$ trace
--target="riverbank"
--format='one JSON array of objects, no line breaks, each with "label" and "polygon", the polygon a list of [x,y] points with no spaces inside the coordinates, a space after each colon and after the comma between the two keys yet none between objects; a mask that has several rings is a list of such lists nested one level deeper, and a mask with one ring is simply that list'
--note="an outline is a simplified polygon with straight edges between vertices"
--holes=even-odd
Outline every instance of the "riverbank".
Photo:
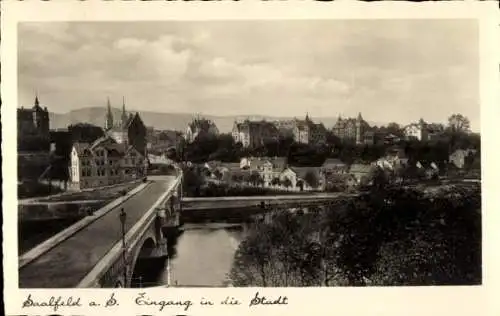
[{"label": "riverbank", "polygon": [[299,212],[277,211],[271,216],[271,220],[257,223],[247,232],[247,236],[237,251],[230,275],[235,286],[298,286],[431,285],[481,285],[481,211],[481,192],[479,186],[466,187],[448,187],[431,195],[407,188],[389,188],[366,194],[343,205],[329,206],[309,213]]}]

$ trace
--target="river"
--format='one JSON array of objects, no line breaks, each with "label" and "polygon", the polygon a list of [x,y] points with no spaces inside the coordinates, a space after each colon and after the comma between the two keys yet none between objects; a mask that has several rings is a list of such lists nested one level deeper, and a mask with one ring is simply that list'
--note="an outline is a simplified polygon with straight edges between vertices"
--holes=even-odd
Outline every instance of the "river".
[{"label": "river", "polygon": [[[227,274],[230,272],[233,261],[234,255],[241,241],[244,237],[245,231],[243,224],[207,223],[205,224],[185,224],[181,233],[173,246],[174,250],[168,250],[172,254],[169,260],[170,270],[170,284],[173,286],[186,287],[196,286],[200,287],[207,286],[217,287],[227,285]],[[166,285],[169,281],[168,264],[165,264],[162,270],[154,280],[156,286]]]}]

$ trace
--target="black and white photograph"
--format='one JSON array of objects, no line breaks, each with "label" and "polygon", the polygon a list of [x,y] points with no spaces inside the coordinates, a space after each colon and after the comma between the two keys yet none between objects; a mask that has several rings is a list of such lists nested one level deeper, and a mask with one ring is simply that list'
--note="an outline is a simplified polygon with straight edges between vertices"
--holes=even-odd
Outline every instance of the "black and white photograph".
[{"label": "black and white photograph", "polygon": [[479,285],[483,284],[482,261],[481,153],[479,21],[472,19],[368,19],[99,21],[19,22],[17,30],[17,176],[18,288],[118,288],[263,287],[341,287]]}]

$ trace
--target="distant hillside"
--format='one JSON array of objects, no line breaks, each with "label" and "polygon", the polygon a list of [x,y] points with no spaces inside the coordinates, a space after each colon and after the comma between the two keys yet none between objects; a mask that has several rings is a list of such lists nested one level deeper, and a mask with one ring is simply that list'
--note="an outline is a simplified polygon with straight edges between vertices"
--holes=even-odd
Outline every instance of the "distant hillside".
[{"label": "distant hillside", "polygon": [[[64,128],[71,124],[80,123],[78,122],[89,123],[99,126],[104,126],[106,108],[102,107],[91,107],[74,110],[66,113],[50,113],[50,129]],[[194,115],[187,113],[167,113],[144,111],[138,111],[147,127],[151,126],[157,129],[163,129],[184,131],[187,125],[192,119]],[[293,117],[274,117],[254,115],[226,116],[203,115],[204,118],[214,121],[221,133],[227,133],[231,131],[235,120],[239,120],[247,118],[254,120],[259,120],[264,119],[269,121],[293,119]],[[333,126],[337,119],[332,117],[318,118],[311,117],[316,122],[322,122],[328,129]],[[112,108],[114,120],[120,119],[121,114],[121,109],[116,108]]]}]

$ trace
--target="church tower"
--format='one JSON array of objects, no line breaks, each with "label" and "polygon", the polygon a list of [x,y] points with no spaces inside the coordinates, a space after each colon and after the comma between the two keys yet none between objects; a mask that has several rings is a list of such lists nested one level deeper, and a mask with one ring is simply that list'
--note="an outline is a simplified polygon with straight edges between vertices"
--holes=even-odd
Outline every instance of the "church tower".
[{"label": "church tower", "polygon": [[123,96],[122,103],[122,107],[121,124],[122,128],[125,128],[128,121],[128,116],[126,112],[125,105],[125,100]]},{"label": "church tower", "polygon": [[362,134],[364,133],[363,128],[363,120],[360,111],[356,120],[356,143],[358,144],[362,143]]},{"label": "church tower", "polygon": [[105,121],[105,130],[110,130],[112,127],[113,129],[113,117],[111,108],[110,103],[109,97],[108,96],[107,103],[107,109]]}]

